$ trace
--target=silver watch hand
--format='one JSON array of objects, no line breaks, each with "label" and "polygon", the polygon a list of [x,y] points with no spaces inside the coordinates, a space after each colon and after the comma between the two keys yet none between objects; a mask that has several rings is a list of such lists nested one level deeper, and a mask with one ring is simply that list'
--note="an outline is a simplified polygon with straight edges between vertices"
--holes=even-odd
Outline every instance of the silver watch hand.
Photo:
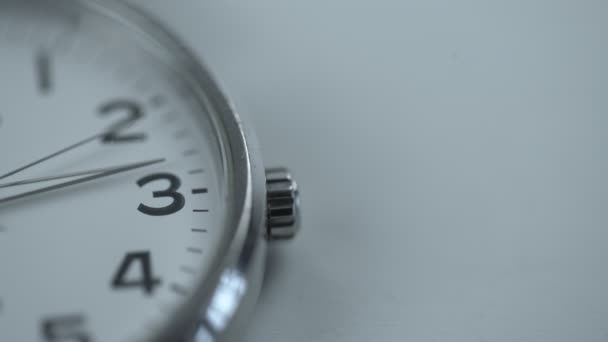
[{"label": "silver watch hand", "polygon": [[51,154],[14,170],[0,176],[0,180],[9,177],[18,173],[41,163],[49,160],[62,154],[82,146],[114,132],[111,130],[102,132],[71,145]]},{"label": "silver watch hand", "polygon": [[148,161],[117,166],[105,168],[95,169],[52,176],[31,179],[19,181],[8,183],[0,184],[0,189],[30,184],[75,177],[101,173],[106,172],[123,170],[124,169],[130,169],[134,167],[143,167],[151,165],[160,163],[165,161],[165,159],[157,159]]},{"label": "silver watch hand", "polygon": [[[99,173],[90,176],[79,178],[75,180],[65,182],[50,186],[44,187],[39,189],[18,194],[2,198],[0,198],[0,204],[4,204],[10,202],[28,197],[44,193],[88,182],[125,172],[151,165],[150,163],[146,164],[139,163],[141,164],[134,165],[113,170]],[[163,159],[155,162],[158,163],[165,160]]]}]

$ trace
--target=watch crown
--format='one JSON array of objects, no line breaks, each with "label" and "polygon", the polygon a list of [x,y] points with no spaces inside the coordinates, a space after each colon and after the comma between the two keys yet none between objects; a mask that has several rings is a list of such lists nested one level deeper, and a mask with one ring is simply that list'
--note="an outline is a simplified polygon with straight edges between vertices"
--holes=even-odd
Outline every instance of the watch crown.
[{"label": "watch crown", "polygon": [[293,239],[299,230],[300,225],[299,208],[299,192],[297,184],[293,179],[289,171],[285,168],[266,169],[267,205],[267,234],[266,238],[271,241],[276,240],[286,240]]}]

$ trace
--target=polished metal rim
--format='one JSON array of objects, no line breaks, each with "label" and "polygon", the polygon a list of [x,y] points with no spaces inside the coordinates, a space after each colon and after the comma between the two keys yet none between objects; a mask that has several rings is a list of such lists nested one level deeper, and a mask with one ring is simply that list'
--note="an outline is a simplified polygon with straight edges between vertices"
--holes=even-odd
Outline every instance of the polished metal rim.
[{"label": "polished metal rim", "polygon": [[[252,131],[244,123],[216,80],[198,58],[167,29],[150,14],[118,0],[27,0],[18,2],[44,3],[53,6],[63,6],[101,15],[141,35],[145,42],[156,45],[158,57],[190,85],[197,94],[203,107],[209,111],[220,146],[227,192],[226,196],[227,214],[223,221],[223,228],[229,231],[217,253],[212,256],[212,272],[199,281],[201,286],[196,290],[187,306],[178,311],[167,326],[160,327],[146,336],[146,341],[189,341],[195,336],[213,341],[221,340],[226,335],[233,335],[240,320],[250,312],[257,297],[262,279],[266,246],[263,239],[265,220],[265,197],[266,193],[264,171]],[[233,305],[229,307],[217,306],[217,297],[230,297]]]}]

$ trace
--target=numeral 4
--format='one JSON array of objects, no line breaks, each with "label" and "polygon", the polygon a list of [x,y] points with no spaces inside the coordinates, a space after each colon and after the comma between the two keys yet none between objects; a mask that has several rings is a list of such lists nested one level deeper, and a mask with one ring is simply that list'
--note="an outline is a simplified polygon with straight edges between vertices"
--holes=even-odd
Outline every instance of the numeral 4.
[{"label": "numeral 4", "polygon": [[[141,288],[145,294],[149,295],[153,294],[155,288],[161,285],[161,279],[153,275],[151,256],[149,251],[142,251],[138,252],[132,252],[127,254],[120,265],[112,281],[112,287],[115,289],[132,289]],[[132,279],[127,279],[127,275],[132,267],[137,264],[139,265],[140,274],[138,278]]]}]

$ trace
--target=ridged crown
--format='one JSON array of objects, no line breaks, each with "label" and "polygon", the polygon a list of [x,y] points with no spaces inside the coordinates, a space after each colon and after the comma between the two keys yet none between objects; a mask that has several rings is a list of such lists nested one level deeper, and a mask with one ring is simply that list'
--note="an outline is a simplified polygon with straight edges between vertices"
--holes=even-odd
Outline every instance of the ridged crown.
[{"label": "ridged crown", "polygon": [[289,171],[284,168],[266,169],[267,203],[267,240],[286,240],[293,239],[299,230],[300,225],[299,212],[299,193],[297,184],[293,179]]}]

